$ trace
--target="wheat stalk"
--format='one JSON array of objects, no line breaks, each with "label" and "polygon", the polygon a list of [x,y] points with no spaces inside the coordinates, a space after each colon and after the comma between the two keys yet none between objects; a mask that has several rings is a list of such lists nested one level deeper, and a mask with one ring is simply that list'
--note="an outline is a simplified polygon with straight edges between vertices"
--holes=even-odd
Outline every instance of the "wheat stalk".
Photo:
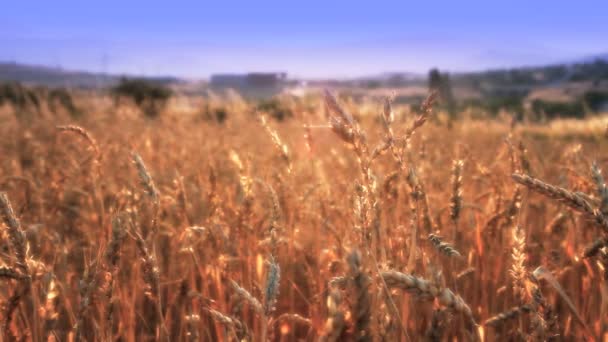
[{"label": "wheat stalk", "polygon": [[349,274],[351,279],[354,299],[351,305],[351,313],[354,317],[355,340],[360,341],[371,341],[372,337],[370,329],[371,311],[371,302],[369,292],[369,288],[371,281],[362,269],[361,260],[361,254],[355,250],[350,253],[347,260],[349,267]]},{"label": "wheat stalk", "polygon": [[440,304],[459,313],[463,314],[474,327],[476,327],[475,319],[470,308],[460,296],[453,293],[450,289],[442,288],[430,281],[412,275],[390,270],[381,272],[381,276],[386,282],[389,288],[398,288],[425,298],[437,299]]},{"label": "wheat stalk", "polygon": [[459,257],[462,255],[450,244],[443,241],[442,240],[439,236],[431,233],[430,235],[429,233],[428,239],[431,243],[439,252],[448,256]]},{"label": "wheat stalk", "polygon": [[[29,246],[24,232],[18,219],[14,213],[13,209],[6,193],[0,191],[0,216],[7,228],[10,244],[16,259],[16,266],[24,275],[18,285],[18,287],[10,298],[5,306],[4,327],[5,334],[9,335],[10,324],[12,320],[13,313],[17,308],[23,298],[33,293],[33,286],[30,268],[28,264],[29,256]],[[33,338],[38,338],[39,330],[38,314],[37,312],[38,302],[36,296],[31,296],[29,299],[32,310],[31,316],[33,325],[32,330]]]},{"label": "wheat stalk", "polygon": [[246,290],[241,287],[235,282],[231,280],[230,283],[231,286],[240,299],[241,299],[248,303],[254,310],[258,314],[263,316],[265,313],[262,304],[252,295]]},{"label": "wheat stalk", "polygon": [[572,209],[582,213],[597,223],[604,231],[608,233],[608,219],[598,210],[594,209],[588,201],[580,195],[569,191],[563,188],[551,185],[542,181],[526,175],[517,174],[513,174],[512,178],[517,182],[549,198],[559,201]]},{"label": "wheat stalk", "polygon": [[523,313],[528,313],[532,311],[531,305],[526,304],[525,305],[517,306],[495,315],[487,319],[484,323],[484,325],[491,326],[495,327],[500,325],[509,320],[514,319],[518,317]]}]

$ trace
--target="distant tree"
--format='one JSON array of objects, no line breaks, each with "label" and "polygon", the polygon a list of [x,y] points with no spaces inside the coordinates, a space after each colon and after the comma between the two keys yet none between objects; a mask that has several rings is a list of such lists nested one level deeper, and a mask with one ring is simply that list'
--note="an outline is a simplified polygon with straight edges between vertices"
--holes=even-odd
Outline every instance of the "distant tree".
[{"label": "distant tree", "polygon": [[38,95],[35,91],[24,86],[17,82],[12,82],[8,83],[0,84],[0,105],[7,103],[12,105],[21,110],[26,109],[29,107],[32,107],[38,110],[40,106],[40,101]]},{"label": "distant tree", "polygon": [[437,92],[439,97],[440,103],[444,106],[452,117],[455,113],[455,101],[453,96],[450,78],[448,73],[441,73],[438,69],[434,68],[429,71],[428,81],[429,85],[429,90]]},{"label": "distant tree", "polygon": [[583,101],[591,110],[596,111],[602,110],[606,106],[608,105],[608,92],[598,91],[587,91],[583,96]]},{"label": "distant tree", "polygon": [[580,118],[584,117],[585,111],[584,105],[582,101],[566,102],[561,102],[547,101],[536,99],[531,102],[533,112],[537,113],[541,113],[547,117],[551,119],[559,117],[571,117]]},{"label": "distant tree", "polygon": [[145,115],[152,118],[157,116],[164,107],[172,95],[172,91],[167,87],[157,83],[147,80],[122,78],[118,85],[111,89],[111,92],[118,98],[124,97],[132,99],[137,106],[141,109]]},{"label": "distant tree", "polygon": [[438,69],[434,68],[429,71],[429,89],[432,91],[438,91],[441,87],[441,81],[442,83],[441,75]]},{"label": "distant tree", "polygon": [[54,113],[58,110],[57,104],[61,105],[66,111],[67,109],[68,114],[74,118],[82,116],[82,112],[79,108],[75,106],[72,96],[69,91],[63,88],[57,88],[51,90],[48,94],[48,101],[49,107]]},{"label": "distant tree", "polygon": [[24,86],[18,82],[10,82],[6,83],[0,83],[0,106],[6,103],[10,105],[14,109],[14,113],[17,119],[21,121],[28,121],[33,119],[36,115],[40,115],[41,105],[41,94],[35,90]]},{"label": "distant tree", "polygon": [[214,121],[222,125],[228,117],[228,112],[227,108],[220,106],[213,107],[208,103],[202,107],[201,118],[207,121]]},{"label": "distant tree", "polygon": [[256,108],[259,111],[266,113],[278,121],[282,121],[287,118],[293,117],[293,113],[290,108],[278,99],[274,98],[273,99],[263,100],[259,102]]},{"label": "distant tree", "polygon": [[524,109],[523,102],[524,96],[512,94],[510,95],[487,96],[482,99],[470,99],[463,101],[461,108],[480,108],[495,116],[500,110],[505,110],[514,113],[522,113]]},{"label": "distant tree", "polygon": [[381,82],[374,80],[364,81],[364,87],[371,89],[375,89],[380,87],[381,86]]},{"label": "distant tree", "polygon": [[62,108],[66,110],[68,114],[74,118],[81,116],[83,113],[74,103],[71,93],[66,88],[61,88],[33,87],[27,87],[18,82],[12,82],[8,83],[0,84],[0,105],[7,103],[11,104],[16,110],[16,114],[21,118],[26,119],[35,114],[40,115],[43,107],[40,106],[46,102],[51,112],[56,113]]}]

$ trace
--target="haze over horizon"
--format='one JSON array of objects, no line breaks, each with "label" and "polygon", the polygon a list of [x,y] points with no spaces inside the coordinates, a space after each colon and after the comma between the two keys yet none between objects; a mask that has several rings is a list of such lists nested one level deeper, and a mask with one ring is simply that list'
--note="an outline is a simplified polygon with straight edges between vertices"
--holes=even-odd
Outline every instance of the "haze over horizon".
[{"label": "haze over horizon", "polygon": [[365,5],[343,1],[328,3],[316,0],[291,4],[277,1],[252,2],[238,1],[211,3],[188,1],[175,1],[171,3],[132,1],[126,3],[111,0],[102,2],[54,1],[23,1],[4,4],[0,17],[0,61],[5,61],[59,67],[70,70],[149,75],[170,75],[185,78],[205,78],[214,72],[285,71],[293,76],[307,78],[337,78],[362,76],[390,71],[400,71],[424,73],[434,66],[454,72],[558,63],[607,53],[608,26],[603,24],[608,8],[606,1],[590,1],[575,3],[563,1],[527,1],[491,2],[477,1],[376,2]]}]

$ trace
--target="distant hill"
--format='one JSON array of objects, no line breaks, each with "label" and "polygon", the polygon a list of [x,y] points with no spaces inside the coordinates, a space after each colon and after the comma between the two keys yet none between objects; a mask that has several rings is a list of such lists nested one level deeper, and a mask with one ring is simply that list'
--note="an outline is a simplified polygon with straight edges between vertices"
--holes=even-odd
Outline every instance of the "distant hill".
[{"label": "distant hill", "polygon": [[[27,84],[54,87],[100,88],[116,85],[123,75],[114,75],[90,72],[65,70],[61,68],[46,67],[7,62],[0,62],[0,81],[15,81]],[[124,75],[130,78],[143,78],[165,84],[181,83],[180,79],[173,77],[139,77],[131,75]]]},{"label": "distant hill", "polygon": [[[608,53],[604,53],[558,64],[543,66],[532,66],[468,72],[450,73],[451,84],[455,87],[473,89],[482,93],[525,93],[537,87],[558,86],[571,82],[586,81],[598,82],[602,80],[608,80]],[[28,84],[55,87],[101,88],[115,85],[123,75],[118,75],[80,71],[73,71],[54,67],[38,66],[6,62],[0,62],[0,81],[16,81]],[[309,84],[329,84],[367,88],[426,86],[427,82],[427,73],[393,72],[387,72],[365,77],[337,80],[310,80]],[[183,80],[170,76],[144,77],[143,78],[167,85],[184,84]],[[135,75],[124,75],[130,78],[142,78]]]},{"label": "distant hill", "polygon": [[[608,79],[608,53],[557,64],[496,69],[462,72],[448,72],[452,87],[472,89],[483,94],[524,94],[535,88],[560,86],[573,82],[587,81],[596,83]],[[348,79],[319,81],[315,83],[330,84],[336,86],[361,87],[365,89],[380,88],[420,87],[428,85],[428,73],[394,72],[385,73]],[[447,71],[439,68],[442,73]]]},{"label": "distant hill", "polygon": [[603,61],[608,62],[608,52],[606,53],[600,54],[587,57],[574,62],[574,63],[571,64],[590,63],[600,60],[601,61]]},{"label": "distant hill", "polygon": [[530,87],[558,85],[569,82],[608,80],[608,55],[602,55],[585,59],[572,63],[566,63],[546,66],[528,67],[523,67],[507,69],[501,69],[477,72],[459,73],[452,75],[452,82],[456,85],[465,85],[484,88],[501,87]]}]

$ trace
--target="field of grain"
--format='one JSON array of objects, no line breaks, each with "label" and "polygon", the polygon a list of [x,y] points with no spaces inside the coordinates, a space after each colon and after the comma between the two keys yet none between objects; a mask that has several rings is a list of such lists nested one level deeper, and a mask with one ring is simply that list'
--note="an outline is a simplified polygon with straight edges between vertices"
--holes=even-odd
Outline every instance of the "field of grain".
[{"label": "field of grain", "polygon": [[1,303],[0,326],[3,341],[381,341],[608,340],[608,191],[601,170],[608,165],[605,120],[537,126],[506,120],[441,119],[430,96],[416,112],[386,103],[355,104],[327,93],[308,98],[284,100],[295,116],[278,121],[241,101],[225,102],[227,116],[223,123],[203,114],[179,115],[169,111],[153,120],[121,108],[92,109],[77,119],[61,113],[24,117],[10,110],[2,110],[0,130]]}]

